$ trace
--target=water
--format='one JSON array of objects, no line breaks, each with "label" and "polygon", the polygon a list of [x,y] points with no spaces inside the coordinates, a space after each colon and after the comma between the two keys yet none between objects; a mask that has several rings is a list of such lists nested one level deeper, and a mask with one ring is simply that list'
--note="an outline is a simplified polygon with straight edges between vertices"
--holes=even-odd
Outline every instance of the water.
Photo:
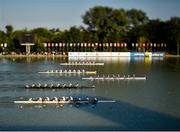
[{"label": "water", "polygon": [[[43,58],[39,59],[33,58],[0,58],[0,130],[180,130],[180,58],[169,58],[165,59],[159,58],[150,59],[138,58],[92,58],[84,59],[99,62],[104,62],[105,66],[60,66],[59,63],[68,61],[67,58]],[[99,103],[96,105],[79,105],[81,106],[67,105],[63,106],[57,105],[18,105],[13,103],[14,100],[19,100],[26,99],[30,97],[43,97],[47,96],[51,97],[58,96],[69,96],[71,95],[77,97],[96,97],[100,100],[116,100],[116,103]],[[120,74],[142,76],[147,76],[147,81],[132,81],[96,81],[82,80],[81,77],[87,77],[87,75],[58,75],[39,74],[36,72],[48,70],[51,69],[75,69],[96,70],[99,75],[107,75]],[[73,89],[69,90],[28,90],[23,87],[25,84],[40,83],[78,83],[89,86],[93,85],[97,86],[93,89],[81,89],[77,90]],[[75,59],[71,57],[70,61],[75,61]]]}]

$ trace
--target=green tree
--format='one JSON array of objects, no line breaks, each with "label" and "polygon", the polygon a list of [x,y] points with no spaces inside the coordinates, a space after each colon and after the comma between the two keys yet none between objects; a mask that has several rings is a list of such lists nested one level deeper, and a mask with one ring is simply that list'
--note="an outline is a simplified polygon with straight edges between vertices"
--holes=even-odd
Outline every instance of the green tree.
[{"label": "green tree", "polygon": [[126,11],[125,13],[124,9],[113,9],[109,7],[97,6],[93,8],[92,8],[83,15],[83,20],[84,24],[88,25],[88,28],[86,28],[90,31],[92,31],[96,32],[97,35],[100,42],[106,42],[107,40],[112,41],[114,40],[110,40],[111,36],[111,34],[117,34],[121,35],[121,34],[125,33],[125,27],[127,23]]},{"label": "green tree", "polygon": [[127,12],[128,23],[130,28],[133,27],[135,27],[139,25],[147,23],[149,19],[144,11],[136,9],[129,9],[131,10],[127,10],[126,14]]}]

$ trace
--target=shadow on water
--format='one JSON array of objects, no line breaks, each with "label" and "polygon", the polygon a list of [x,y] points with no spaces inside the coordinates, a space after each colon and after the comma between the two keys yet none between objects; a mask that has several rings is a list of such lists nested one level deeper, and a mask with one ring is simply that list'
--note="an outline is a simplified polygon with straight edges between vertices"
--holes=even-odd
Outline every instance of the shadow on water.
[{"label": "shadow on water", "polygon": [[[115,124],[116,125],[111,125],[99,126],[101,125],[93,126],[72,126],[67,124],[67,126],[57,125],[57,124],[53,126],[52,124],[48,126],[47,125],[43,126],[42,123],[40,126],[39,124],[32,126],[25,125],[21,126],[15,125],[17,126],[1,126],[0,124],[0,130],[180,130],[180,119],[167,114],[162,113],[150,110],[140,107],[124,102],[116,100],[116,102],[114,103],[99,103],[95,105],[97,106],[84,105],[76,107],[77,106],[72,107],[81,111],[87,112],[96,116],[104,119],[108,122]],[[96,97],[100,100],[112,100],[112,99],[100,97]],[[85,97],[85,95],[81,95],[79,96]],[[80,119],[81,117],[76,121],[81,121]],[[51,106],[46,106],[49,107]]]},{"label": "shadow on water", "polygon": [[[96,107],[95,106],[95,110],[89,109],[80,108],[80,110],[84,110],[87,112],[91,112],[91,113],[115,123],[118,124],[116,127],[94,128],[92,129],[97,130],[180,130],[180,119],[176,117],[166,114],[158,112],[144,108],[140,107],[124,102],[116,100],[116,102],[114,103],[98,103]],[[100,97],[96,97],[100,100],[108,100],[110,99]]]}]

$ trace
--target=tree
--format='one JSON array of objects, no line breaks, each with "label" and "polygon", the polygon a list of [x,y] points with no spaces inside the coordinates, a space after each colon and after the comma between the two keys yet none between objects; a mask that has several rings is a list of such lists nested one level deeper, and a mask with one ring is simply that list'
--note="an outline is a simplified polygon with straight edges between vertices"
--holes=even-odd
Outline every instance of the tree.
[{"label": "tree", "polygon": [[6,30],[6,33],[9,38],[10,36],[13,32],[13,26],[11,25],[7,25],[5,26]]},{"label": "tree", "polygon": [[100,42],[106,42],[107,40],[111,41],[113,40],[109,40],[112,33],[113,34],[120,34],[125,31],[124,28],[127,23],[127,20],[125,11],[122,9],[113,9],[109,7],[97,6],[93,8],[92,8],[83,15],[83,20],[84,24],[88,25],[88,31],[92,31],[96,32],[96,33],[98,37]]},{"label": "tree", "polygon": [[177,48],[178,43],[179,45],[180,39],[180,17],[172,17],[171,19],[166,22],[166,28],[165,28],[167,36],[167,42],[169,51],[172,51],[170,52],[176,54]]},{"label": "tree", "polygon": [[141,10],[133,9],[129,9],[131,10],[127,10],[126,14],[127,13],[128,22],[129,24],[129,28],[135,27],[139,25],[147,23],[149,19],[146,15],[146,13]]}]

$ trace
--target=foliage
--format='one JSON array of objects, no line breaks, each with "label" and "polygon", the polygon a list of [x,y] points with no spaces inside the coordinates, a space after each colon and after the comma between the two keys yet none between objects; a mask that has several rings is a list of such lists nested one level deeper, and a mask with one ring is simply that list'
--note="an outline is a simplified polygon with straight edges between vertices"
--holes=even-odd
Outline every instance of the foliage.
[{"label": "foliage", "polygon": [[[28,31],[27,29],[17,30],[13,31],[13,25],[6,25],[6,32],[0,30],[0,43],[8,43],[7,51],[10,52],[14,51],[17,52],[25,52],[25,47],[20,46],[20,37],[24,34],[29,33],[34,35],[34,41],[35,45],[32,49],[33,52],[38,52],[45,51],[44,43],[58,43],[62,42],[67,43],[96,43],[96,42],[100,43],[123,42],[128,43],[128,48],[131,49],[131,43],[167,43],[167,51],[171,53],[176,53],[176,46],[180,41],[180,17],[173,17],[169,20],[165,21],[162,21],[158,19],[154,20],[149,20],[149,19],[144,11],[136,9],[131,9],[127,10],[123,9],[116,9],[109,7],[100,6],[96,6],[91,8],[82,15],[83,22],[86,26],[82,26],[78,27],[74,26],[67,30],[61,31],[60,29],[52,28],[54,29],[49,29],[41,27],[33,29]],[[108,48],[107,51],[111,51]],[[65,49],[62,50],[65,51]]]}]

